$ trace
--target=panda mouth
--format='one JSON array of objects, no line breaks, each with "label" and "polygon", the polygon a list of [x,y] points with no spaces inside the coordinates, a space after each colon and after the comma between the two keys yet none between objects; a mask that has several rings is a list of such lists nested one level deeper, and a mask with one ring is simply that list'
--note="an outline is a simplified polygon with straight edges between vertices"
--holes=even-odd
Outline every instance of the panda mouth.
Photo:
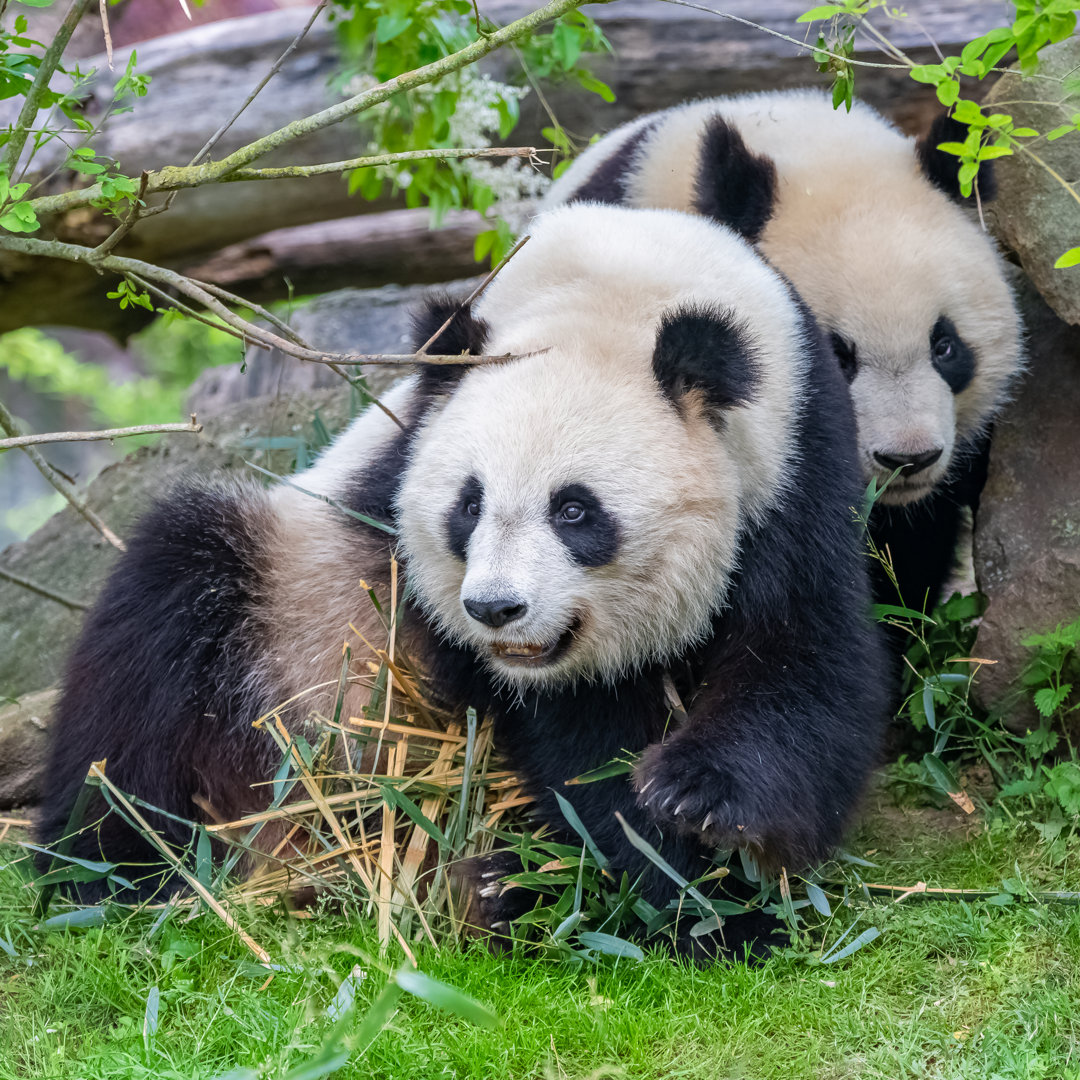
[{"label": "panda mouth", "polygon": [[511,666],[538,666],[552,663],[564,656],[571,646],[582,625],[581,617],[575,617],[566,629],[554,640],[545,644],[523,643],[492,643],[491,654],[494,659]]}]

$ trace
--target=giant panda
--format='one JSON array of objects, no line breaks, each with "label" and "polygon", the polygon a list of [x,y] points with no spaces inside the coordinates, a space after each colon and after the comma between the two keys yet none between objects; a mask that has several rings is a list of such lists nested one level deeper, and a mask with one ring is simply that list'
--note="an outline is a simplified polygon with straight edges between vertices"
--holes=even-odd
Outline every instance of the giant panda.
[{"label": "giant panda", "polygon": [[[639,877],[646,900],[663,907],[675,888],[627,839],[616,812],[688,880],[702,877],[716,848],[744,848],[766,869],[796,871],[825,856],[841,836],[875,760],[885,712],[878,639],[870,620],[867,569],[852,511],[860,493],[853,414],[844,381],[814,323],[788,285],[730,230],[683,213],[575,205],[550,212],[472,310],[434,301],[418,320],[418,341],[449,320],[435,347],[441,352],[511,354],[500,364],[423,368],[386,401],[402,425],[362,415],[293,486],[238,485],[183,488],[144,519],[88,620],[72,657],[52,734],[51,788],[39,829],[46,843],[60,837],[89,761],[103,757],[116,785],[181,818],[232,817],[263,804],[276,759],[251,721],[311,686],[335,687],[350,620],[368,636],[377,632],[360,581],[386,599],[388,553],[395,548],[409,596],[396,633],[431,695],[446,706],[491,714],[498,748],[535,800],[536,818],[572,839],[553,792],[561,789],[615,869]],[[77,840],[77,853],[130,865],[148,857],[139,837],[111,817]],[[482,928],[503,931],[525,891],[488,889],[475,910]],[[627,752],[640,756],[633,775],[563,789],[564,782]],[[770,919],[748,915],[730,921],[722,946],[736,951],[769,934]],[[503,852],[470,864],[472,880],[489,882],[509,869]],[[700,956],[721,945],[682,932],[678,947]],[[370,693],[358,676],[344,707],[355,716]],[[671,725],[670,685],[685,702],[686,720]],[[155,817],[164,834],[181,844],[187,829]]]},{"label": "giant panda", "polygon": [[[937,150],[938,143],[966,135],[964,127],[942,115],[920,142],[906,137],[868,105],[856,102],[849,115],[835,110],[822,92],[800,90],[701,100],[641,117],[614,130],[585,151],[550,189],[545,205],[589,201],[693,211],[737,229],[794,285],[829,335],[855,404],[862,478],[888,484],[872,511],[869,530],[878,550],[891,556],[896,583],[879,564],[875,569],[877,600],[923,611],[934,607],[952,570],[964,507],[976,505],[984,477],[987,429],[1022,364],[1019,319],[997,250],[960,203],[957,159]],[[992,196],[992,174],[985,163],[980,173],[981,197]]]}]

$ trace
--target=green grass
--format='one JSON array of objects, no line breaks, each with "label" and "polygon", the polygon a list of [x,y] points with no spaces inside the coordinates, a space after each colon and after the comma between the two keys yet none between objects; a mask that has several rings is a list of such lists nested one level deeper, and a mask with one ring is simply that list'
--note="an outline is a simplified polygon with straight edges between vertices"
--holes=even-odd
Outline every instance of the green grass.
[{"label": "green grass", "polygon": [[[493,957],[476,944],[417,952],[421,970],[487,1004],[503,1021],[496,1031],[477,1027],[408,994],[370,1045],[356,1047],[339,1078],[653,1077],[895,1080],[910,1077],[1000,1080],[1075,1080],[1080,1077],[1080,905],[865,899],[859,896],[810,935],[818,951],[852,922],[881,927],[882,936],[844,961],[821,966],[808,950],[781,955],[754,969],[735,964],[699,971],[653,953],[644,963],[616,962],[578,969],[525,957]],[[155,932],[152,913],[78,933],[34,930],[28,890],[13,870],[0,871],[0,931],[18,954],[11,958],[0,945],[0,1078],[211,1078],[242,1066],[276,1078],[319,1052],[330,1026],[325,1014],[341,980],[355,965],[364,973],[352,1032],[400,959],[377,960],[372,927],[354,914],[318,911],[308,920],[250,912],[242,922],[286,968],[269,983],[239,941],[211,915],[177,916]],[[952,813],[878,805],[849,846],[859,856],[871,851],[876,868],[859,870],[867,881],[998,890],[1003,879],[1018,879],[1032,889],[1076,888],[1078,846],[1043,847],[1032,829],[967,825]],[[148,997],[155,986],[161,995],[157,1030],[143,1037]]]}]

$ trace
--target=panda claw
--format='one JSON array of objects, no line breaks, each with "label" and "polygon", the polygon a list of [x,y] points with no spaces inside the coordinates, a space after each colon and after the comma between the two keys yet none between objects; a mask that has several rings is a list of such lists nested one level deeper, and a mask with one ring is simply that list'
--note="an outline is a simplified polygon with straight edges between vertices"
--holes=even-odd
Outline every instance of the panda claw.
[{"label": "panda claw", "polygon": [[639,796],[643,797],[648,789],[653,783],[655,778],[649,778],[639,789]]},{"label": "panda claw", "polygon": [[497,894],[499,890],[499,886],[497,882],[485,886],[479,889],[478,892],[479,896],[486,899]]},{"label": "panda claw", "polygon": [[683,800],[676,806],[673,812],[672,811],[673,816],[678,816],[681,812],[686,804],[686,800]]},{"label": "panda claw", "polygon": [[702,831],[707,830],[713,822],[713,813],[709,812],[702,823],[701,827]]}]

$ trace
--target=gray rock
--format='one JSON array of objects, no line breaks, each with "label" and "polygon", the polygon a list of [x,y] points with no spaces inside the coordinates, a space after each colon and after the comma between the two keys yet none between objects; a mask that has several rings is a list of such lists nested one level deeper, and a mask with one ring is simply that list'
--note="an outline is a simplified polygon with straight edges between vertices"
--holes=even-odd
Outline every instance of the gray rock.
[{"label": "gray rock", "polygon": [[0,810],[35,803],[39,796],[41,779],[48,747],[47,729],[56,695],[56,690],[47,690],[25,696],[17,702],[0,708]]},{"label": "gray rock", "polygon": [[[298,334],[314,347],[332,352],[408,353],[412,351],[411,315],[432,289],[425,285],[404,286],[390,285],[372,290],[346,289],[320,295],[296,309],[288,321]],[[188,397],[188,409],[202,416],[255,396],[288,394],[336,385],[342,380],[326,365],[301,362],[276,350],[267,351],[251,346],[242,364],[225,365],[204,371],[193,384]],[[400,367],[369,367],[365,369],[367,385],[376,396],[384,392],[406,370]],[[448,284],[440,290],[456,297],[465,297],[481,279],[472,278]]]},{"label": "gray rock", "polygon": [[[995,161],[999,195],[987,208],[988,221],[998,238],[1014,252],[1046,301],[1063,320],[1080,325],[1080,267],[1055,270],[1053,264],[1063,252],[1080,243],[1080,207],[1072,193],[1041,164],[1026,154],[1021,152]],[[1016,123],[1046,133],[1070,120],[1080,109],[1080,94],[1064,97],[1062,83],[1050,84],[1046,77],[1062,80],[1080,68],[1080,39],[1072,38],[1042,50],[1037,78],[1025,78],[1014,70],[1002,77],[987,96],[988,106],[1001,101],[1001,110],[1013,116]],[[1050,142],[1038,141],[1038,158],[1071,184],[1080,179],[1080,135],[1075,132]]]},{"label": "gray rock", "polygon": [[[305,448],[318,446],[312,424],[316,411],[331,432],[345,425],[351,408],[349,392],[335,387],[297,396],[254,399],[204,416],[205,429],[201,435],[173,435],[105,469],[88,487],[88,503],[123,538],[155,498],[183,479],[211,475],[258,476],[245,465],[245,458],[279,474],[291,470],[301,440]],[[55,685],[62,671],[63,661],[81,625],[83,614],[0,578],[0,700]],[[27,539],[0,552],[0,567],[76,600],[91,604],[119,554],[68,506]],[[275,450],[266,445],[269,438],[275,439]]]},{"label": "gray rock", "polygon": [[996,425],[987,484],[981,500],[975,536],[975,570],[980,587],[990,599],[980,629],[974,655],[998,661],[980,670],[976,684],[982,702],[1002,709],[1020,730],[1034,719],[1033,709],[1013,684],[1032,655],[1020,641],[1080,616],[1080,331],[1057,318],[1030,283],[1021,278],[1017,292],[1029,336],[1030,370],[1016,398]]}]

